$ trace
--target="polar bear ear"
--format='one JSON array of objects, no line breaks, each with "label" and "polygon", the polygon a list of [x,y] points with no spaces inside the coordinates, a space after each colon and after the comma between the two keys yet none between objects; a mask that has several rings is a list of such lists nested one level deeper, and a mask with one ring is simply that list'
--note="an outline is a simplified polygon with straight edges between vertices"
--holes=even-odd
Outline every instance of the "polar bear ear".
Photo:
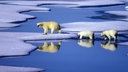
[{"label": "polar bear ear", "polygon": [[37,26],[41,24],[39,23],[37,23]]},{"label": "polar bear ear", "polygon": [[41,22],[40,22],[36,24],[38,25],[37,26],[41,24]]}]

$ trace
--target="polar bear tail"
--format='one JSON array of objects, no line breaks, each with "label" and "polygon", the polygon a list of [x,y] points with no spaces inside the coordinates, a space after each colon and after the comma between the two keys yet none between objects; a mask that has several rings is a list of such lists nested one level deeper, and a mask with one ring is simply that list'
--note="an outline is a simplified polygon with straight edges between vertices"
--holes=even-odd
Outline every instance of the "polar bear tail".
[{"label": "polar bear tail", "polygon": [[61,33],[62,33],[62,31],[60,25],[58,25],[58,32]]},{"label": "polar bear tail", "polygon": [[61,28],[59,24],[58,26],[58,30],[61,30]]}]

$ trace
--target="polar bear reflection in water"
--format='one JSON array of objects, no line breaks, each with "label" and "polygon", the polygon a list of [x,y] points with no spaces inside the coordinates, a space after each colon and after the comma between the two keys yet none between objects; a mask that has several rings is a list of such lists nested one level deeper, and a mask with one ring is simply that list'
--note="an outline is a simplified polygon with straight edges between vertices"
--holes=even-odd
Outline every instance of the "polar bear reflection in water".
[{"label": "polar bear reflection in water", "polygon": [[[101,47],[108,50],[113,51],[115,51],[117,47],[117,43],[116,45],[117,39],[117,34],[118,34],[116,30],[105,30],[107,31],[103,31],[101,34],[101,38],[102,36],[106,36],[105,40],[104,38],[105,43],[101,42]],[[79,36],[80,36],[78,41],[78,45],[82,46],[83,47],[89,48],[93,46],[94,44],[94,32],[90,31],[81,31],[76,34]],[[111,38],[114,38],[114,43],[111,43]],[[87,38],[85,39],[83,39],[83,36]],[[107,37],[108,39],[109,40],[106,39]]]},{"label": "polar bear reflection in water", "polygon": [[80,46],[88,48],[93,47],[94,43],[94,40],[92,39],[80,39],[82,40],[78,40],[78,45],[80,45]]},{"label": "polar bear reflection in water", "polygon": [[[78,45],[83,47],[90,48],[94,46],[94,40],[92,39],[82,39],[77,41],[79,42],[77,43]],[[111,41],[104,41],[106,42],[102,42],[100,43],[101,47],[107,50],[114,51],[117,49],[117,44],[115,43],[111,43]]]},{"label": "polar bear reflection in water", "polygon": [[39,51],[52,53],[56,53],[59,49],[62,43],[61,41],[56,44],[52,42],[50,43],[46,42],[45,41],[43,46],[39,46],[38,49]]},{"label": "polar bear reflection in water", "polygon": [[117,44],[116,43],[112,43],[109,41],[108,41],[104,43],[102,41],[101,43],[101,47],[107,50],[114,51],[117,49]]}]

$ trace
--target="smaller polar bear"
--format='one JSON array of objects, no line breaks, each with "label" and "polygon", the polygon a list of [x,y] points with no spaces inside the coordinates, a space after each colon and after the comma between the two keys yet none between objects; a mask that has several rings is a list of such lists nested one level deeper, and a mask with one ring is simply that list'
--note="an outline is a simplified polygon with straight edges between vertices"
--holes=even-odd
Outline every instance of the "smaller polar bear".
[{"label": "smaller polar bear", "polygon": [[43,28],[44,30],[44,34],[47,34],[49,29],[50,31],[51,29],[51,34],[55,33],[54,32],[54,30],[58,30],[59,34],[60,33],[62,32],[60,26],[57,22],[51,21],[49,22],[43,22],[37,23],[37,25],[39,28]]},{"label": "smaller polar bear", "polygon": [[115,30],[105,30],[107,31],[103,31],[101,34],[101,36],[106,36],[110,41],[112,36],[114,39],[115,42],[117,39],[117,31]]},{"label": "smaller polar bear", "polygon": [[81,40],[83,36],[88,37],[90,38],[88,39],[93,39],[94,37],[94,32],[90,31],[81,31],[77,33],[80,37]]}]

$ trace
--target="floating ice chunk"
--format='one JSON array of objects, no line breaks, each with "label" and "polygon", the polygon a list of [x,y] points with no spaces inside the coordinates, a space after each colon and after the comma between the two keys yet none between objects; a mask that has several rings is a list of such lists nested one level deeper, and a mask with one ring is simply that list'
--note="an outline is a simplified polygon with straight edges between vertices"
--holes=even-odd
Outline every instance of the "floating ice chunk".
[{"label": "floating ice chunk", "polygon": [[124,45],[128,45],[128,42],[121,42],[123,43],[119,43],[117,44]]},{"label": "floating ice chunk", "polygon": [[105,22],[75,22],[69,23],[61,24],[62,27],[66,27],[61,30],[66,31],[81,31],[85,30],[96,31],[102,31],[112,29],[116,29],[114,30],[121,31],[128,30],[128,22],[118,21],[109,21]]},{"label": "floating ice chunk", "polygon": [[7,12],[9,13],[5,12],[0,12],[0,16],[1,16],[0,22],[17,22],[24,21],[30,18],[36,18],[34,16],[23,14],[21,14],[13,12]]},{"label": "floating ice chunk", "polygon": [[128,6],[126,6],[125,9],[128,10]]},{"label": "floating ice chunk", "polygon": [[104,13],[107,13],[116,15],[120,16],[124,16],[126,17],[119,20],[128,20],[128,11],[107,11]]},{"label": "floating ice chunk", "polygon": [[0,28],[5,28],[16,27],[20,25],[20,24],[7,23],[1,22],[0,23]]},{"label": "floating ice chunk", "polygon": [[89,18],[96,19],[105,19],[110,20],[123,21],[127,21],[128,19],[128,12],[126,11],[99,11],[99,13],[103,15],[99,16],[93,16]]},{"label": "floating ice chunk", "polygon": [[31,5],[35,6],[40,5],[50,5],[48,4],[53,5],[51,4],[56,5],[54,4],[59,5],[66,5],[75,4],[69,1],[0,1],[0,3],[12,4],[19,5]]},{"label": "floating ice chunk", "polygon": [[39,72],[44,70],[39,68],[26,67],[22,67],[10,66],[0,66],[0,72]]},{"label": "floating ice chunk", "polygon": [[30,44],[24,43],[24,42],[20,40],[15,38],[9,37],[9,35],[5,36],[1,36],[0,34],[0,57],[12,56],[23,55],[29,54],[29,51],[30,53],[33,49],[37,48],[36,47]]},{"label": "floating ice chunk", "polygon": [[118,15],[128,16],[128,11],[105,11],[105,13],[108,13]]},{"label": "floating ice chunk", "polygon": [[81,2],[77,2],[76,5],[69,5],[66,7],[77,7],[75,8],[80,7],[93,7],[97,6],[95,7],[100,6],[110,6],[108,5],[112,6],[110,5],[116,5],[123,4],[125,3],[117,0],[110,0],[112,1],[108,0],[110,1],[106,0],[89,0],[87,1]]},{"label": "floating ice chunk", "polygon": [[34,18],[34,16],[23,14],[21,14],[21,12],[28,11],[49,11],[49,8],[44,8],[33,6],[24,6],[10,5],[6,5],[0,4],[0,10],[1,8],[0,15],[0,22],[17,22],[24,21],[29,18]]},{"label": "floating ice chunk", "polygon": [[[16,5],[12,5],[0,4],[0,8],[2,8],[2,12],[8,11],[11,12],[16,12],[29,11],[33,11],[31,10],[38,11],[49,11],[51,9],[43,7],[31,6],[26,6]],[[3,10],[3,8],[4,8],[4,9]]]}]

